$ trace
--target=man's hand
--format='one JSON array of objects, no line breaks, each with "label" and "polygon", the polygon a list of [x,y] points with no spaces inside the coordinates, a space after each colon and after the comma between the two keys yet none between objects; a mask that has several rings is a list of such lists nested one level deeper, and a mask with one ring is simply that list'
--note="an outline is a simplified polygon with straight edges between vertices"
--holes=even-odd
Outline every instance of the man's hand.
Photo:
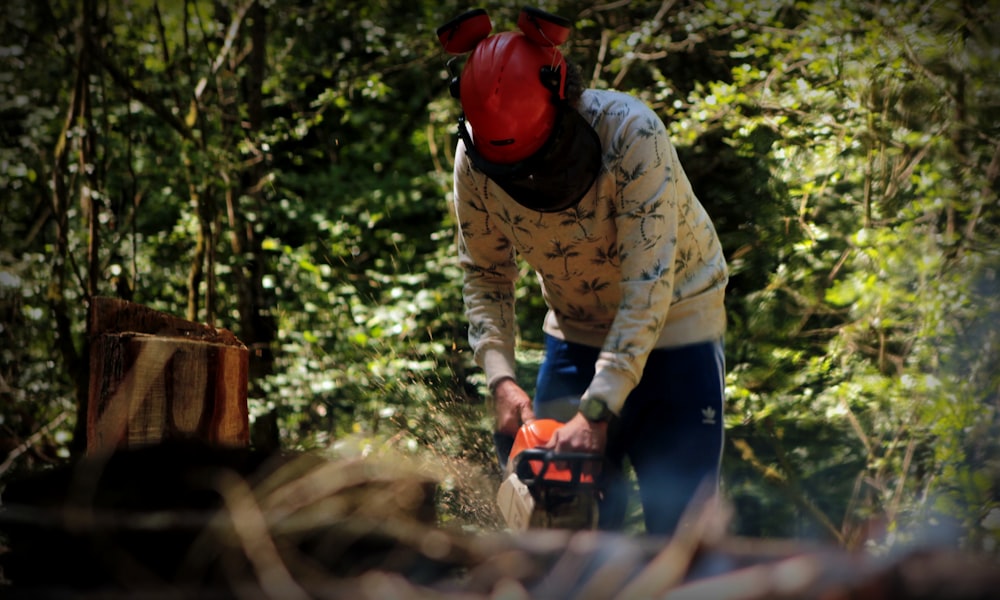
[{"label": "man's hand", "polygon": [[579,452],[603,455],[607,440],[607,422],[589,422],[582,414],[578,413],[562,427],[556,430],[550,440],[544,447],[553,450],[558,453],[563,452]]},{"label": "man's hand", "polygon": [[496,431],[515,437],[522,424],[534,420],[535,416],[533,411],[531,397],[512,379],[508,378],[500,381],[496,386],[493,392],[495,407]]}]

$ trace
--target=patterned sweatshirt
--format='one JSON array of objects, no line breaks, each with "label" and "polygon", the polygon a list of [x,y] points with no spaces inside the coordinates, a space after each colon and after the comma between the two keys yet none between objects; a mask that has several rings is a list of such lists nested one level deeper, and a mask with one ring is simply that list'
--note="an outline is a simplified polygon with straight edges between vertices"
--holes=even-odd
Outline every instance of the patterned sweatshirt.
[{"label": "patterned sweatshirt", "polygon": [[514,288],[518,273],[518,254],[535,270],[548,309],[543,330],[560,339],[601,348],[594,378],[585,394],[601,397],[616,414],[639,381],[650,350],[720,339],[725,331],[724,293],[728,278],[727,266],[712,221],[694,194],[661,119],[639,99],[617,91],[585,90],[579,105],[580,113],[593,125],[603,145],[603,170],[578,206],[556,213],[541,213],[521,206],[492,181],[473,168],[459,140],[454,175],[454,200],[458,226],[459,259],[465,273],[463,291],[472,349],[490,384],[504,377],[515,377],[515,335]]}]

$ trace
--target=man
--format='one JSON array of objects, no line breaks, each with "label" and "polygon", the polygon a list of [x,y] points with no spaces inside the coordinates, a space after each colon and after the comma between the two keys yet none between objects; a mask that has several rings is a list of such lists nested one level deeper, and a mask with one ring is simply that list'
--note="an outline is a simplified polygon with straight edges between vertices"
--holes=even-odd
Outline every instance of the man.
[{"label": "man", "polygon": [[[710,490],[717,490],[723,439],[724,360],[722,343],[725,327],[724,294],[729,272],[711,219],[694,194],[661,119],[637,98],[615,91],[583,89],[578,72],[555,47],[567,39],[571,26],[565,19],[534,9],[523,9],[517,31],[494,34],[485,10],[471,11],[438,29],[439,40],[451,54],[471,53],[451,88],[463,107],[454,171],[454,197],[470,344],[494,398],[498,434],[512,437],[524,421],[555,414],[559,401],[578,398],[577,410],[547,444],[553,450],[605,453],[611,466],[620,468],[627,456],[636,473],[647,533],[672,534],[685,507],[706,482]],[[536,271],[548,310],[544,323],[546,351],[532,400],[518,382],[515,366],[515,285],[519,255]],[[601,528],[621,528],[627,499],[622,477],[615,469],[599,513]]]}]

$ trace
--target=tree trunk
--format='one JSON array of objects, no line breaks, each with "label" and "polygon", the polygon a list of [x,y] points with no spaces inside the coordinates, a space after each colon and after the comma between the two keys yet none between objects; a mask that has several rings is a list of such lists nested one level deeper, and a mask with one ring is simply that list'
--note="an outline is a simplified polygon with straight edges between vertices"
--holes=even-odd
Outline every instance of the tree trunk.
[{"label": "tree trunk", "polygon": [[247,446],[249,442],[247,391],[248,349],[231,332],[173,317],[143,306],[112,298],[95,298],[90,313],[90,364],[91,376],[87,420],[87,453],[91,454],[179,439],[193,439],[223,446]]}]

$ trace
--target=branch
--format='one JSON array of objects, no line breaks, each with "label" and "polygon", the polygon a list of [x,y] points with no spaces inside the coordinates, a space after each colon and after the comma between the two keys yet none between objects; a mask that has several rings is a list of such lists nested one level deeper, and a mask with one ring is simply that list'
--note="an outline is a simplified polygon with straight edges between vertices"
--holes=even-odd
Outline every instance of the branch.
[{"label": "branch", "polygon": [[741,453],[741,458],[762,475],[765,481],[777,486],[779,490],[791,499],[808,513],[843,547],[844,539],[839,530],[830,520],[820,507],[815,504],[806,494],[790,467],[782,449],[769,424],[765,421],[765,425],[771,438],[771,446],[775,450],[779,464],[784,471],[765,464],[756,456],[751,446],[744,440],[734,440],[733,444]]},{"label": "branch", "polygon": [[976,226],[982,212],[985,203],[984,199],[994,193],[993,183],[1000,175],[1000,143],[996,144],[994,153],[985,175],[986,182],[980,192],[981,196],[976,203],[966,228],[965,239],[971,239],[975,231]]},{"label": "branch", "polygon": [[[210,73],[213,75],[219,71],[232,50],[233,45],[248,11],[256,0],[250,0],[236,11],[235,16],[228,29],[226,37],[222,46],[212,65]],[[196,87],[193,102],[197,103],[206,88],[208,81],[208,76],[204,76],[199,81]]]},{"label": "branch", "polygon": [[0,463],[0,476],[10,469],[17,458],[26,452],[37,443],[40,439],[67,419],[70,413],[67,411],[63,411],[53,420],[34,433],[26,440],[11,451],[9,453],[3,463]]},{"label": "branch", "polygon": [[[676,4],[676,0],[663,0],[663,1],[657,13],[653,18],[653,21],[659,23],[659,27],[662,28],[664,18],[671,8]],[[628,72],[629,68],[632,63],[631,62],[625,64],[614,80],[612,87],[617,88],[624,79]]]},{"label": "branch", "polygon": [[156,97],[137,87],[133,81],[105,54],[104,50],[88,38],[87,42],[92,55],[97,61],[108,73],[114,81],[131,95],[164,121],[180,135],[185,139],[189,140],[193,138],[191,129]]}]

